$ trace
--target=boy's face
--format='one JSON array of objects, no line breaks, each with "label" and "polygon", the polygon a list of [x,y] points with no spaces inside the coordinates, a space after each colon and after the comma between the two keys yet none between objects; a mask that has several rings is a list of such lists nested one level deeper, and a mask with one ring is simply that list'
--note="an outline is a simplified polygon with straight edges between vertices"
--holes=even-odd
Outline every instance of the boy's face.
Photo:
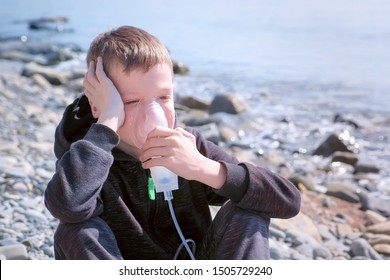
[{"label": "boy's face", "polygon": [[120,94],[124,104],[125,118],[124,123],[117,132],[121,140],[120,148],[126,152],[134,155],[138,154],[136,146],[131,135],[137,132],[134,126],[134,114],[138,114],[143,112],[137,112],[137,103],[140,102],[155,99],[161,106],[164,111],[169,127],[173,128],[175,121],[175,115],[173,95],[173,75],[171,66],[165,63],[163,64],[155,65],[146,72],[137,69],[133,70],[128,73],[123,72],[123,68],[119,65],[113,66],[110,72],[110,77]]}]

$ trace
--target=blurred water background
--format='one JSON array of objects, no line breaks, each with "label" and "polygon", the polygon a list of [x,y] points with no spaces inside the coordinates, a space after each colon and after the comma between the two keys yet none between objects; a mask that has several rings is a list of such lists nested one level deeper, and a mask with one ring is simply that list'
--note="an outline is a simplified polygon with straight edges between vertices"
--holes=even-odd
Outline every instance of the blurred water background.
[{"label": "blurred water background", "polygon": [[[190,75],[184,78],[187,92],[207,99],[216,91],[227,91],[238,92],[258,105],[263,92],[278,93],[277,104],[291,105],[319,103],[322,109],[350,111],[359,110],[371,110],[388,112],[390,105],[390,2],[385,0],[335,0],[319,1],[299,0],[295,1],[281,0],[272,1],[258,0],[235,1],[231,0],[164,1],[150,0],[137,1],[119,0],[104,1],[100,0],[86,1],[15,0],[11,1],[2,0],[0,6],[0,37],[26,35],[30,39],[40,39],[79,44],[85,50],[93,38],[99,33],[124,24],[141,27],[160,38],[170,48],[173,58],[190,66]],[[25,22],[38,17],[66,16],[70,19],[63,32],[29,30]],[[268,110],[260,105],[259,110]]]}]

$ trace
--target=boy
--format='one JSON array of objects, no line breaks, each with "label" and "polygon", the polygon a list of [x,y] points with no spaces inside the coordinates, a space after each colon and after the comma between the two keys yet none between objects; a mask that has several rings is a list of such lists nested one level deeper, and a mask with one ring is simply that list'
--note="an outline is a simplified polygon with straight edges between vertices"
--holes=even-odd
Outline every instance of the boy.
[{"label": "boy", "polygon": [[[48,184],[45,194],[45,205],[60,222],[54,238],[55,259],[159,259],[188,258],[186,251],[178,249],[182,243],[171,216],[168,205],[161,193],[157,193],[154,200],[149,197],[148,185],[149,169],[155,166],[164,166],[179,176],[178,190],[173,191],[173,208],[183,235],[192,239],[196,246],[195,259],[269,259],[268,231],[270,218],[290,218],[300,211],[300,192],[287,180],[267,170],[248,163],[241,163],[192,129],[175,128],[175,117],[173,97],[173,77],[172,64],[168,51],[158,39],[143,30],[128,26],[123,26],[100,35],[91,44],[87,57],[89,67],[84,82],[85,94],[68,106],[56,131],[55,154],[58,159],[55,173]],[[141,103],[157,102],[164,112],[169,127],[156,126],[150,133],[139,130],[148,116],[139,117]],[[210,215],[209,205],[223,205],[213,221]]]}]

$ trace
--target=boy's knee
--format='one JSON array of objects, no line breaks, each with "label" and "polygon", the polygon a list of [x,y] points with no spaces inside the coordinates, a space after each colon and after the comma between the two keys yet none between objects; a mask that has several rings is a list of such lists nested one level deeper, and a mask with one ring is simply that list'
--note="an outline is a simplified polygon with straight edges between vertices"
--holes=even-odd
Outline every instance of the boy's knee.
[{"label": "boy's knee", "polygon": [[56,258],[61,259],[110,259],[114,258],[117,259],[121,257],[114,234],[106,222],[99,217],[95,217],[80,223],[60,223],[54,235],[54,246]]},{"label": "boy's knee", "polygon": [[205,239],[206,249],[202,248],[205,256],[211,256],[211,258],[222,259],[269,259],[269,244],[268,240],[269,234],[269,226],[270,220],[256,213],[237,207],[235,203],[229,201],[219,210],[214,219],[212,224],[211,231],[212,236],[211,241]]},{"label": "boy's knee", "polygon": [[253,212],[237,207],[235,203],[229,201],[224,204],[218,212],[215,218],[215,222],[221,222],[230,226],[234,225],[234,226],[238,231],[240,228],[245,229],[251,228],[259,230],[268,236],[268,231],[270,219],[263,217],[257,213]]},{"label": "boy's knee", "polygon": [[70,240],[77,243],[77,240],[85,241],[85,238],[92,237],[98,233],[96,232],[103,231],[111,231],[105,221],[99,217],[95,217],[80,223],[60,223],[55,233],[54,238],[54,243],[60,243],[65,242],[69,245]]}]

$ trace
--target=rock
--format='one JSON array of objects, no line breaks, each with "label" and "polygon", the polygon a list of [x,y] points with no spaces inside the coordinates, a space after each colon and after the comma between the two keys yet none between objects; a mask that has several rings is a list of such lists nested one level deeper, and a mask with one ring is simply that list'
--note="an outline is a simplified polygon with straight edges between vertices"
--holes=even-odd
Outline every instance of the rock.
[{"label": "rock", "polygon": [[21,182],[17,182],[12,186],[13,190],[14,190],[18,192],[27,192],[29,189],[27,185]]},{"label": "rock", "polygon": [[357,155],[350,152],[343,152],[337,151],[333,153],[332,162],[340,162],[345,163],[350,165],[355,166],[358,161],[358,159]]},{"label": "rock", "polygon": [[376,212],[385,217],[390,217],[390,201],[389,197],[382,197],[380,196],[376,193],[369,193],[362,190],[357,193],[357,194],[359,198],[362,205],[362,210],[371,210]]},{"label": "rock", "polygon": [[359,149],[359,146],[354,138],[355,137],[350,136],[348,132],[344,131],[338,135],[334,134],[330,134],[313,152],[312,154],[315,155],[319,155],[325,157],[327,157],[338,151],[342,152],[346,152],[357,153]]},{"label": "rock", "polygon": [[372,164],[364,164],[359,163],[355,165],[355,169],[354,172],[357,173],[378,173],[380,172],[380,168]]},{"label": "rock", "polygon": [[385,222],[372,225],[367,227],[366,231],[370,233],[381,234],[383,234],[390,235],[390,220]]},{"label": "rock", "polygon": [[313,255],[314,247],[313,248],[312,244],[308,244],[304,243],[296,247],[296,249],[300,254],[304,256],[305,257],[300,257],[295,259],[301,259],[301,260],[305,259],[309,259],[310,260],[314,259],[314,253]]},{"label": "rock", "polygon": [[176,119],[180,122],[181,122],[187,126],[192,126],[192,127],[196,126],[200,126],[208,124],[212,122],[212,120],[210,120],[209,115],[208,113],[202,110],[197,110],[193,109],[193,110],[178,111],[177,114],[178,118]]},{"label": "rock", "polygon": [[16,50],[10,50],[8,51],[4,51],[1,55],[2,58],[6,59],[19,61],[24,62],[34,62],[38,64],[44,65],[48,64],[48,59],[44,56],[40,54],[35,55],[26,53]]},{"label": "rock", "polygon": [[0,240],[0,247],[5,246],[14,245],[18,245],[19,243],[15,237],[8,237],[10,238],[5,238]]},{"label": "rock", "polygon": [[353,257],[365,257],[369,259],[377,260],[381,260],[383,259],[368,242],[368,241],[362,238],[357,238],[359,239],[354,240],[351,245],[351,253]]},{"label": "rock", "polygon": [[334,183],[330,183],[326,184],[326,188],[327,190],[326,194],[332,196],[348,201],[348,202],[357,203],[360,201],[359,197],[357,194],[358,188],[352,184],[348,183],[336,182],[332,182]]},{"label": "rock", "polygon": [[25,211],[25,215],[27,218],[29,220],[36,223],[42,223],[46,221],[47,217],[41,211],[33,209],[29,209]]},{"label": "rock", "polygon": [[332,258],[332,254],[328,248],[324,247],[317,247],[313,248],[313,259],[330,259]]},{"label": "rock", "polygon": [[54,69],[55,68],[41,66],[36,64],[37,63],[27,63],[22,71],[22,75],[29,77],[31,77],[36,74],[38,74],[42,76],[53,85],[63,85],[69,82],[70,78],[71,78],[70,73],[65,72]]},{"label": "rock", "polygon": [[347,224],[345,224],[337,223],[336,225],[337,233],[340,238],[344,238],[345,237],[353,232],[352,228]]},{"label": "rock", "polygon": [[209,107],[209,104],[206,102],[197,98],[190,96],[180,97],[180,104],[185,106],[191,109],[195,109],[200,110],[207,111]]},{"label": "rock", "polygon": [[379,244],[385,244],[390,245],[390,235],[382,234],[368,234],[367,239],[368,237],[368,241],[372,247],[373,246]]},{"label": "rock", "polygon": [[[374,224],[385,222],[388,219],[382,215],[374,211],[370,210],[366,210],[365,215],[366,213],[366,218],[369,225]],[[364,211],[364,208],[363,209]]]},{"label": "rock", "polygon": [[34,74],[31,76],[32,80],[41,88],[44,89],[50,89],[51,85],[47,79],[40,74]]},{"label": "rock", "polygon": [[303,236],[304,235],[310,236],[310,238],[317,241],[317,242],[321,242],[321,236],[318,230],[313,221],[309,216],[304,214],[300,212],[298,215],[290,219],[285,220],[283,219],[271,219],[271,225],[275,228],[290,233],[297,232],[298,238],[300,238],[299,235]]},{"label": "rock", "polygon": [[[18,55],[26,58],[33,59],[30,61],[35,61],[39,64],[50,65],[54,65],[60,62],[76,58],[82,53],[82,49],[78,46],[73,44],[54,44],[49,42],[39,41],[38,40],[25,42],[19,40],[15,41],[9,41],[0,43],[0,58],[2,58],[4,54],[11,52],[18,53]],[[26,59],[22,59],[22,61],[26,61]],[[21,60],[16,57],[15,59]],[[11,56],[9,59],[13,59]]]},{"label": "rock", "polygon": [[173,70],[174,74],[178,74],[183,75],[188,74],[189,70],[188,66],[187,66],[184,64],[180,62],[175,62],[174,60],[173,65]]},{"label": "rock", "polygon": [[357,122],[346,117],[340,114],[336,114],[334,118],[334,122],[339,122],[348,124],[355,128],[360,128],[360,126]]},{"label": "rock", "polygon": [[[18,155],[22,154],[22,152],[18,146],[18,144],[16,143],[6,143],[0,142],[0,152],[3,152],[14,155]],[[1,156],[0,158],[1,160]]]},{"label": "rock", "polygon": [[270,227],[269,231],[270,230],[269,234],[270,232],[270,237],[273,237],[277,239],[285,239],[286,237],[286,233],[281,230],[279,230],[271,226]]},{"label": "rock", "polygon": [[218,128],[216,124],[214,123],[210,123],[200,126],[196,126],[195,128],[208,140],[216,144],[218,144],[221,140],[221,136]]},{"label": "rock", "polygon": [[372,247],[379,253],[384,254],[390,256],[390,244],[377,244]]},{"label": "rock", "polygon": [[46,30],[59,32],[63,32],[65,29],[64,24],[65,24],[69,21],[67,17],[63,16],[59,16],[57,17],[44,17],[32,20],[29,21],[29,28],[33,30]]},{"label": "rock", "polygon": [[45,254],[46,255],[50,258],[54,258],[55,256],[54,250],[53,246],[43,246],[42,250]]},{"label": "rock", "polygon": [[43,17],[36,19],[31,20],[28,22],[32,23],[30,22],[48,23],[65,23],[69,22],[69,18],[65,16],[56,16],[52,17]]},{"label": "rock", "polygon": [[316,189],[316,185],[314,180],[311,176],[307,175],[294,175],[288,178],[296,187],[300,189],[304,188],[307,190],[315,191]]},{"label": "rock", "polygon": [[277,242],[272,237],[269,241],[270,249],[270,258],[273,260],[279,260],[290,259],[290,257],[292,253],[292,251],[290,247],[283,243]]},{"label": "rock", "polygon": [[229,141],[237,141],[239,137],[237,131],[227,126],[223,125],[222,124],[219,128],[220,133],[222,141],[226,142]]},{"label": "rock", "polygon": [[319,231],[321,237],[323,241],[330,241],[328,240],[335,241],[336,239],[336,238],[335,234],[332,233],[329,227],[323,224],[318,224],[317,227]]},{"label": "rock", "polygon": [[248,149],[244,149],[241,147],[231,147],[230,150],[235,157],[241,162],[246,162],[254,164],[257,164],[258,162],[258,158],[255,154],[253,150]]},{"label": "rock", "polygon": [[27,176],[32,176],[35,174],[34,169],[31,164],[26,161],[14,161],[14,159],[9,157],[3,157],[3,159],[0,155],[1,162],[0,160],[0,167],[1,173],[6,174],[9,176],[23,178]]},{"label": "rock", "polygon": [[211,103],[209,108],[209,112],[210,114],[214,114],[219,112],[223,112],[231,114],[237,114],[241,113],[246,110],[246,106],[244,102],[240,97],[235,94],[220,94],[216,96],[215,96]]},{"label": "rock", "polygon": [[14,244],[16,245],[12,245],[4,246],[0,247],[0,255],[4,256],[7,260],[27,260],[28,258],[26,247],[22,244]]}]

